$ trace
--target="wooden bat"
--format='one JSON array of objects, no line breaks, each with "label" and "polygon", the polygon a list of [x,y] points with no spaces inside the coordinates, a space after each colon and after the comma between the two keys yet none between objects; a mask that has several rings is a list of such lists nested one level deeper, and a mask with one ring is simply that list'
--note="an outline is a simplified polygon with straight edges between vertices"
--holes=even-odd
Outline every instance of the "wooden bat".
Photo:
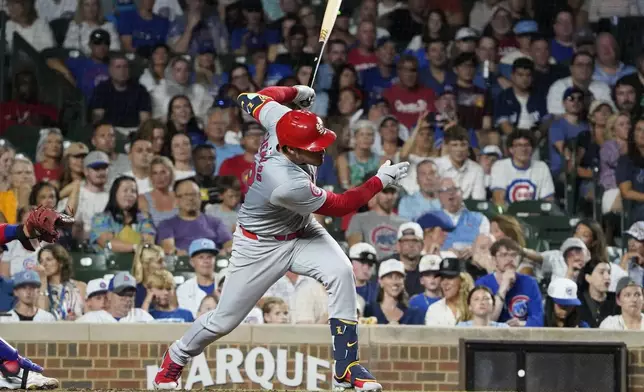
[{"label": "wooden bat", "polygon": [[315,59],[315,63],[313,72],[309,82],[309,87],[313,87],[316,76],[325,48],[327,41],[330,36],[337,17],[339,13],[341,4],[341,0],[328,0],[322,23],[319,38],[320,50]]}]

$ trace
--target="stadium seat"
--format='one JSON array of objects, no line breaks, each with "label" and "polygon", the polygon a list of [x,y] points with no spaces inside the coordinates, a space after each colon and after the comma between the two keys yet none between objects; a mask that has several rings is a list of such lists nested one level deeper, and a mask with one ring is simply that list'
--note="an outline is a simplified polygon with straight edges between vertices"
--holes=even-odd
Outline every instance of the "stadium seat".
[{"label": "stadium seat", "polygon": [[85,282],[93,279],[102,278],[107,271],[106,260],[103,254],[98,254],[75,252],[70,252],[73,262],[74,279]]},{"label": "stadium seat", "polygon": [[22,125],[14,125],[7,128],[3,134],[3,138],[7,139],[12,144],[13,144],[17,151],[29,157],[30,159],[35,160],[37,141],[39,140],[41,127]]},{"label": "stadium seat", "polygon": [[[188,273],[194,273],[194,270],[190,263],[190,258],[187,256],[181,256],[177,257],[173,257],[172,263],[175,275],[179,274]],[[166,260],[168,259],[170,258],[166,258]]]},{"label": "stadium seat", "polygon": [[546,216],[562,216],[564,215],[559,207],[555,203],[544,201],[525,200],[527,201],[519,201],[510,204],[506,212],[511,215],[518,217],[523,217],[535,215]]},{"label": "stadium seat", "polygon": [[572,229],[571,218],[566,216],[544,216],[530,215],[525,217],[521,217],[520,220],[524,223],[532,227],[535,230],[531,236],[530,241],[544,241],[545,244],[549,245],[549,249],[558,249],[564,241],[572,235],[571,231]]},{"label": "stadium seat", "polygon": [[104,259],[106,259],[106,269],[114,271],[131,271],[133,262],[133,255],[130,253],[113,253]]},{"label": "stadium seat", "polygon": [[469,199],[468,200],[464,200],[464,204],[468,210],[473,211],[479,212],[483,214],[487,217],[490,218],[500,214],[501,213],[498,208],[494,203],[490,201],[486,201]]}]

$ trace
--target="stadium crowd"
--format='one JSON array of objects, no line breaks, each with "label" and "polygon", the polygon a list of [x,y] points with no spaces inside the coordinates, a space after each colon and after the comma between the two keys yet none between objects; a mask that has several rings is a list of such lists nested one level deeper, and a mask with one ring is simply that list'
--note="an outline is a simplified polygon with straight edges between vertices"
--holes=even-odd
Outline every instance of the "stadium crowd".
[{"label": "stadium crowd", "polygon": [[[386,159],[411,162],[410,174],[396,187],[386,188],[359,211],[337,220],[316,216],[345,247],[354,269],[359,301],[356,306],[363,323],[444,326],[549,327],[643,329],[644,227],[644,52],[622,63],[621,48],[610,28],[621,20],[644,15],[642,1],[602,0],[533,1],[519,0],[436,1],[359,0],[343,3],[316,77],[314,111],[338,136],[318,172],[317,185],[334,190],[351,189],[370,177]],[[19,36],[42,55],[42,62],[82,94],[87,112],[86,134],[74,140],[34,69],[9,63],[11,95],[0,104],[0,170],[0,211],[4,222],[19,223],[31,207],[40,205],[73,212],[77,223],[57,244],[44,244],[33,254],[14,241],[3,251],[0,264],[0,310],[8,312],[0,321],[151,322],[187,322],[216,307],[226,276],[225,258],[231,251],[236,212],[255,173],[253,160],[266,131],[235,103],[240,92],[259,92],[265,86],[307,84],[312,74],[324,2],[293,0],[151,0],[107,2],[96,0],[6,0],[3,28],[4,46],[9,54]],[[287,272],[247,316],[246,323],[327,323],[327,294],[320,282]],[[84,282],[74,275],[74,253],[130,256],[129,270]],[[546,226],[529,224],[534,215],[567,222],[567,234],[559,241],[533,241]],[[29,126],[40,128],[33,158],[17,147],[26,143],[14,130]],[[191,277],[178,279],[167,266],[178,258],[190,259]],[[622,215],[628,215],[627,226],[619,225]],[[135,58],[144,61],[137,74]]]}]

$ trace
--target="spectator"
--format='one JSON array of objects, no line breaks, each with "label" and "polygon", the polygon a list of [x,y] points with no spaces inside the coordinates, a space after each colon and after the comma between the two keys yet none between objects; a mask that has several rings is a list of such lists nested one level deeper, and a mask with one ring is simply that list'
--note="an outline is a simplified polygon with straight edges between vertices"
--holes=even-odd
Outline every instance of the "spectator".
[{"label": "spectator", "polygon": [[76,320],[76,322],[83,323],[114,323],[118,322],[123,323],[151,322],[155,319],[147,312],[139,308],[134,308],[134,299],[136,291],[135,278],[128,272],[122,271],[115,274],[108,284],[108,308],[105,310],[100,310],[89,312]]},{"label": "spectator", "polygon": [[45,181],[54,183],[58,185],[62,175],[62,170],[61,161],[63,154],[63,137],[61,132],[58,128],[41,129],[36,149],[36,163],[33,167],[37,182]]},{"label": "spectator", "polygon": [[456,82],[456,77],[452,70],[448,68],[448,58],[445,41],[438,38],[428,40],[426,48],[426,56],[423,52],[423,60],[419,59],[420,72],[419,77],[420,82],[425,86],[435,91],[436,94],[441,95],[445,86],[453,86]]},{"label": "spectator", "polygon": [[407,222],[400,225],[398,229],[396,249],[398,253],[391,256],[398,259],[404,264],[406,273],[405,278],[405,291],[412,296],[423,292],[423,288],[420,281],[419,263],[421,258],[424,235],[423,230],[419,224],[414,222]]},{"label": "spectator", "polygon": [[215,106],[208,110],[205,132],[207,139],[206,143],[210,145],[214,148],[216,157],[215,174],[219,171],[221,165],[226,159],[231,158],[244,152],[243,148],[238,144],[230,144],[225,141],[225,137],[230,121],[229,111],[224,108],[219,102],[225,102],[217,98]]},{"label": "spectator", "polygon": [[579,297],[581,304],[579,307],[580,320],[588,324],[590,328],[598,328],[602,321],[609,316],[617,315],[620,311],[617,305],[616,300],[615,293],[609,291],[609,287],[611,283],[611,263],[598,259],[591,259],[584,267],[578,277]]},{"label": "spectator", "polygon": [[193,314],[188,310],[177,306],[177,298],[175,292],[175,286],[173,274],[166,270],[158,270],[149,275],[146,281],[147,295],[140,309],[148,312],[156,320],[162,320],[166,322],[194,322]]},{"label": "spectator", "polygon": [[467,321],[462,321],[457,324],[457,326],[466,327],[508,327],[507,323],[501,323],[491,320],[492,314],[494,310],[496,298],[488,287],[484,286],[477,286],[472,289],[468,295],[467,302],[468,307],[471,313],[472,318]]},{"label": "spectator", "polygon": [[453,69],[456,76],[455,92],[458,105],[458,112],[459,124],[466,129],[471,129],[477,131],[491,129],[491,105],[486,95],[484,90],[474,85],[474,80],[476,69],[476,54],[464,52],[457,55],[453,60]]},{"label": "spectator", "polygon": [[208,204],[204,211],[208,215],[219,218],[230,230],[233,234],[237,225],[237,215],[241,202],[241,185],[236,177],[230,176],[223,176],[219,178],[219,186],[221,190],[220,200],[216,203]]},{"label": "spectator", "polygon": [[426,314],[429,306],[441,299],[442,293],[440,288],[441,278],[439,274],[441,259],[439,255],[426,255],[421,258],[418,268],[418,271],[420,275],[420,283],[423,287],[425,291],[412,296],[409,302],[409,306],[418,309],[422,314]]},{"label": "spectator", "polygon": [[[88,147],[83,143],[79,142],[72,142],[64,149],[62,161],[62,174],[59,188],[61,189],[61,196],[65,188],[67,188],[67,194],[74,185],[79,183],[85,180],[83,160],[88,155],[89,151]],[[68,196],[68,194],[60,197],[64,198]]]},{"label": "spectator", "polygon": [[624,330],[644,330],[644,318],[642,312],[642,307],[644,303],[641,284],[625,276],[618,282],[616,291],[617,303],[621,308],[621,314],[606,317],[601,323],[599,329]]},{"label": "spectator", "polygon": [[640,6],[638,2],[633,3],[620,1],[608,2],[594,0],[589,2],[587,6],[588,12],[588,17],[590,22],[598,22],[602,19],[607,19],[619,17],[627,17],[632,16],[637,17],[641,15]]},{"label": "spectator", "polygon": [[[0,262],[0,276],[4,276],[8,280],[17,273],[26,269],[33,269],[38,265],[36,254],[32,251],[26,250],[20,241],[12,241],[5,245],[6,249],[3,249]],[[18,211],[17,216],[18,222],[25,224],[28,216],[28,209],[22,208]],[[7,283],[3,284],[0,280],[0,297],[2,297],[4,293],[11,295],[12,289]],[[0,307],[2,303],[2,299],[0,299]]]},{"label": "spectator", "polygon": [[477,0],[474,4],[470,12],[469,17],[469,26],[474,29],[478,31],[483,31],[486,27],[492,18],[498,6],[505,3],[501,0]]},{"label": "spectator", "polygon": [[446,15],[441,9],[436,8],[429,10],[423,32],[413,37],[407,46],[407,50],[416,53],[420,63],[422,58],[425,58],[425,49],[430,41],[434,40],[447,41],[449,38],[449,27]]},{"label": "spectator", "polygon": [[56,19],[62,18],[67,19],[71,19],[77,9],[82,7],[82,4],[78,4],[76,0],[69,0],[58,2],[50,0],[36,0],[34,2],[38,15],[42,15],[42,18],[48,23],[49,23]]},{"label": "spectator", "polygon": [[631,220],[636,221],[644,220],[644,203],[641,202],[644,200],[644,179],[640,175],[641,169],[644,168],[644,119],[639,119],[636,123],[633,132],[629,133],[628,138],[628,153],[619,158],[618,165],[616,171],[616,178],[622,199],[632,201]]},{"label": "spectator", "polygon": [[215,276],[215,258],[218,254],[218,250],[215,244],[212,240],[202,238],[191,241],[188,254],[190,258],[190,264],[193,268],[195,272],[195,277],[187,280],[177,288],[176,293],[179,307],[189,310],[196,317],[198,317],[198,311],[205,298],[214,295],[216,287]]},{"label": "spectator", "polygon": [[492,167],[490,188],[493,193],[493,200],[495,204],[502,206],[518,201],[531,200],[540,200],[553,201],[555,189],[551,173],[546,164],[542,161],[531,159],[535,142],[530,131],[518,130],[511,133],[507,139],[507,147],[511,157],[497,161]]},{"label": "spectator", "polygon": [[200,120],[196,115],[190,100],[186,95],[174,95],[170,100],[167,107],[167,127],[168,131],[164,143],[163,155],[169,156],[171,153],[171,141],[175,134],[182,133],[189,136],[193,145],[202,144],[205,140],[205,136],[201,128]]},{"label": "spectator", "polygon": [[89,104],[92,115],[92,120],[94,124],[105,122],[115,126],[128,128],[138,127],[140,123],[150,118],[151,110],[150,96],[144,87],[136,81],[131,80],[128,60],[123,55],[115,55],[110,58],[108,71],[110,78],[98,84],[95,88]]},{"label": "spectator", "polygon": [[184,95],[189,98],[191,105],[194,109],[194,115],[198,117],[204,116],[212,105],[214,101],[202,85],[194,82],[194,75],[191,69],[191,63],[186,58],[179,56],[171,60],[165,72],[165,76],[151,93],[152,103],[153,108],[152,113],[154,118],[162,117],[168,109],[170,103],[175,96],[180,95]]},{"label": "spectator", "polygon": [[151,274],[159,270],[165,269],[165,254],[161,247],[151,244],[147,244],[137,247],[134,253],[134,257],[132,263],[132,274],[136,281],[136,290],[135,301],[134,303],[136,307],[141,307],[148,294],[146,283]]},{"label": "spectator", "polygon": [[460,261],[455,258],[444,258],[441,262],[439,272],[441,278],[440,287],[444,297],[430,305],[425,315],[425,325],[430,326],[456,326],[459,322],[471,319],[470,311],[468,307],[467,300],[468,295],[474,286],[472,278],[466,272],[461,272]]},{"label": "spectator", "polygon": [[258,152],[266,132],[259,123],[253,122],[251,123],[244,123],[242,134],[242,140],[241,145],[244,150],[243,154],[237,155],[224,161],[219,169],[219,176],[234,176],[240,181],[242,193],[245,195],[248,190],[247,180],[253,169],[255,162],[255,156]]},{"label": "spectator", "polygon": [[406,222],[406,220],[396,215],[393,208],[397,198],[397,191],[392,186],[384,189],[373,198],[369,205],[370,211],[359,213],[353,216],[346,231],[347,243],[351,246],[359,242],[365,242],[375,247],[378,253],[378,258],[380,259],[394,252],[396,243],[396,234],[400,225]]},{"label": "spectator", "polygon": [[310,53],[303,52],[307,41],[307,29],[298,23],[290,28],[288,35],[285,41],[287,52],[278,55],[275,59],[274,63],[278,64],[287,65],[295,68],[299,65],[304,64],[314,64],[314,56]]},{"label": "spectator", "polygon": [[583,92],[585,97],[583,108],[587,108],[592,100],[604,100],[612,103],[611,91],[609,86],[602,82],[592,80],[592,74],[594,67],[594,58],[587,52],[576,52],[572,58],[570,64],[570,76],[558,80],[552,84],[548,92],[547,99],[548,113],[555,115],[562,115],[566,112],[562,98],[569,87],[575,87]]},{"label": "spectator", "polygon": [[616,172],[618,168],[620,157],[627,155],[629,148],[628,140],[631,133],[631,121],[629,116],[625,114],[617,114],[608,117],[604,138],[605,142],[601,145],[599,153],[600,159],[600,171],[599,182],[603,189],[602,200],[602,213],[617,212],[622,211],[622,196],[618,187]]},{"label": "spectator", "polygon": [[284,300],[278,297],[264,297],[262,300],[262,308],[263,318],[264,324],[289,324],[289,310],[288,306]]},{"label": "spectator", "polygon": [[40,17],[35,7],[35,1],[25,0],[8,0],[6,7],[9,18],[3,28],[5,29],[5,37],[8,51],[12,51],[14,32],[17,33],[33,47],[36,51],[40,52],[44,50],[55,46],[54,36],[50,27],[46,20]]},{"label": "spectator", "polygon": [[492,259],[490,252],[491,245],[495,242],[496,238],[490,234],[479,234],[472,245],[471,250],[471,256],[465,260],[465,270],[472,278],[476,280],[490,273],[494,272],[495,268],[494,262]]},{"label": "spectator", "polygon": [[153,157],[152,143],[147,140],[141,138],[137,135],[133,133],[134,137],[130,145],[130,149],[128,154],[131,170],[122,174],[125,176],[129,176],[135,179],[139,195],[152,191],[152,187],[149,178],[151,166],[151,161]]},{"label": "spectator", "polygon": [[167,150],[165,147],[166,134],[168,133],[166,126],[159,120],[154,119],[150,119],[141,124],[137,132],[140,138],[148,140],[152,143],[152,149],[154,155],[162,155],[163,152]]},{"label": "spectator", "polygon": [[597,56],[593,76],[593,80],[599,81],[607,84],[610,86],[614,86],[618,80],[627,75],[633,74],[637,71],[633,66],[627,65],[620,61],[620,56],[618,44],[614,36],[610,32],[605,32],[598,35],[595,43]]},{"label": "spectator", "polygon": [[422,325],[422,315],[419,310],[408,305],[408,295],[404,287],[405,269],[403,262],[393,259],[389,259],[379,263],[378,280],[380,287],[376,301],[365,305],[364,317],[377,317],[378,324],[403,325]]},{"label": "spectator", "polygon": [[17,154],[15,158],[10,170],[10,183],[9,189],[0,193],[0,218],[4,218],[5,223],[14,224],[17,222],[17,211],[21,208],[27,208],[29,205],[29,196],[33,187],[36,183],[33,164],[27,157],[22,154]]},{"label": "spectator", "polygon": [[396,77],[396,65],[395,67],[396,51],[395,44],[390,38],[381,38],[376,43],[374,55],[376,61],[373,67],[362,70],[358,67],[356,68],[360,71],[360,79],[364,87],[364,90],[368,95],[369,100],[381,98],[384,91],[388,88],[392,86]]},{"label": "spectator", "polygon": [[489,24],[483,31],[483,35],[488,35],[494,37],[499,42],[498,49],[498,54],[500,58],[518,48],[518,44],[512,32],[512,28],[514,23],[509,7],[505,4],[501,3],[495,9]]},{"label": "spectator", "polygon": [[580,133],[585,132],[589,130],[588,124],[582,117],[585,111],[584,106],[585,95],[584,91],[575,87],[568,87],[563,94],[563,101],[565,112],[562,117],[555,120],[552,124],[549,131],[548,136],[550,168],[554,178],[558,178],[560,174],[571,171],[574,164],[570,158],[571,154],[570,150],[566,145],[569,141],[577,139]]},{"label": "spectator", "polygon": [[115,51],[119,51],[121,47],[118,34],[113,23],[108,21],[104,17],[101,1],[97,0],[78,0],[78,6],[66,32],[65,38],[62,46],[67,49],[73,49],[78,50],[90,58],[93,53],[92,45],[105,45],[108,50]]},{"label": "spectator", "polygon": [[40,281],[47,283],[46,289],[43,295],[40,296],[37,303],[40,308],[49,312],[58,320],[64,320],[73,321],[83,315],[84,309],[84,299],[87,286],[84,282],[80,282],[73,279],[73,260],[67,251],[60,244],[49,244],[40,248],[37,255],[39,265],[36,270],[40,276]]},{"label": "spectator", "polygon": [[544,322],[544,327],[567,328],[590,328],[586,322],[581,320],[581,315],[579,307],[581,303],[577,296],[577,286],[574,280],[563,278],[556,278],[551,281],[548,287],[548,295],[545,300],[544,311],[545,315]]},{"label": "spectator", "polygon": [[264,22],[265,19],[262,4],[260,0],[246,0],[242,2],[243,10],[242,10],[245,22],[243,27],[239,27],[233,30],[230,37],[230,49],[237,55],[250,55],[256,50],[262,48],[267,48],[271,45],[279,43],[280,39],[278,31],[267,28]]},{"label": "spectator", "polygon": [[[321,90],[327,90],[331,87],[334,77],[339,69],[346,64],[347,58],[347,45],[344,41],[331,39],[327,44],[327,49],[324,61],[319,67],[315,83],[315,87],[316,91]],[[319,94],[316,100],[320,98]]]},{"label": "spectator", "polygon": [[364,299],[365,303],[375,302],[378,293],[379,287],[376,281],[372,279],[374,272],[374,266],[377,261],[377,250],[371,245],[364,242],[358,242],[349,248],[349,258],[351,261],[356,282],[356,291],[359,296]]},{"label": "spectator", "polygon": [[357,72],[361,72],[378,66],[378,57],[374,50],[376,43],[376,25],[373,20],[365,19],[360,21],[357,30],[357,46],[350,50],[347,57],[347,62],[355,67]]},{"label": "spectator", "polygon": [[159,224],[157,240],[162,246],[168,255],[187,255],[190,243],[194,240],[200,238],[208,238],[215,242],[219,249],[223,249],[228,252],[232,244],[232,236],[228,228],[217,218],[202,214],[201,209],[200,193],[198,184],[192,179],[187,179],[176,182],[173,188],[177,200],[178,212],[177,216],[163,221]]},{"label": "spectator", "polygon": [[433,254],[441,256],[441,258],[453,257],[457,256],[453,252],[445,251],[440,251],[446,239],[449,232],[453,231],[455,227],[451,219],[446,214],[441,211],[431,211],[426,213],[417,219],[417,222],[423,230],[424,237],[422,254]]},{"label": "spectator", "polygon": [[198,185],[199,185],[202,196],[202,201],[210,202],[212,193],[218,192],[218,177],[214,175],[215,167],[215,149],[210,145],[205,144],[201,145],[197,145],[193,150],[193,161],[196,174],[194,178]]},{"label": "spectator", "polygon": [[550,43],[545,35],[535,35],[531,41],[531,57],[534,62],[535,66],[533,74],[533,85],[540,94],[547,94],[551,86],[558,80],[569,76],[569,69],[560,64],[551,62]]},{"label": "spectator", "polygon": [[196,318],[200,317],[204,314],[205,314],[217,308],[218,302],[218,301],[213,295],[209,295],[205,297],[204,297],[199,306],[199,309]]},{"label": "spectator", "polygon": [[164,43],[160,43],[153,46],[150,51],[149,64],[139,78],[139,83],[145,87],[151,95],[154,90],[160,86],[165,77],[165,73],[170,59],[170,48]]},{"label": "spectator", "polygon": [[577,280],[578,275],[586,263],[591,259],[591,255],[584,241],[575,237],[570,237],[564,241],[559,251],[547,251],[542,253],[541,257],[533,255],[531,251],[523,251],[527,257],[541,263],[544,273],[552,276],[552,279],[559,278],[565,278],[573,280]]},{"label": "spectator", "polygon": [[484,181],[484,174],[480,165],[469,158],[469,148],[470,144],[467,132],[464,128],[456,126],[449,129],[445,135],[445,146],[449,154],[435,160],[438,171],[440,177],[452,179],[462,192],[462,198],[467,199],[484,200],[486,196]]},{"label": "spectator", "polygon": [[383,25],[390,33],[393,39],[397,42],[409,42],[416,35],[422,34],[425,22],[427,19],[427,12],[429,8],[429,4],[423,0],[412,0],[407,2],[407,7],[393,8],[388,8],[392,10],[382,19]]},{"label": "spectator", "polygon": [[76,223],[82,226],[82,234],[79,238],[86,238],[90,234],[92,217],[104,210],[109,198],[109,194],[106,188],[108,177],[109,165],[109,157],[104,153],[100,151],[93,151],[83,159],[84,175],[85,180],[72,183],[69,196],[67,200],[63,199],[62,204],[74,211],[75,215]]},{"label": "spectator", "polygon": [[636,92],[635,107],[634,111],[636,115],[640,115],[644,106],[644,102],[642,101],[642,97],[644,93],[644,84],[640,78],[644,77],[644,52],[642,52],[635,58],[635,65],[637,72],[624,77],[620,80],[625,84],[629,84],[634,88]]},{"label": "spectator", "polygon": [[[383,98],[379,98],[371,102],[368,112],[371,116],[368,115],[366,120],[378,125],[378,131],[375,135],[375,140],[371,150],[377,154],[382,155],[384,160],[388,159],[394,162],[400,162],[399,155],[399,150],[405,140],[409,138],[409,133],[407,128],[400,124],[396,118],[388,114],[389,110],[388,104]],[[372,110],[372,106],[379,106],[379,107]],[[370,117],[375,119],[375,122],[369,119]]]},{"label": "spectator", "polygon": [[492,319],[502,322],[506,322],[510,327],[538,327],[543,326],[543,311],[541,294],[537,283],[534,278],[516,272],[518,264],[520,248],[517,243],[510,239],[501,239],[493,244],[490,251],[496,263],[496,271],[477,280],[476,285],[484,285],[491,289],[499,301],[495,305]]},{"label": "spectator", "polygon": [[277,297],[285,301],[291,314],[290,322],[294,324],[305,323],[326,323],[328,318],[327,310],[328,306],[328,298],[326,293],[320,283],[314,279],[288,271],[276,283],[272,285],[264,295],[264,298],[269,297]]},{"label": "spectator", "polygon": [[[65,64],[72,74],[86,101],[89,102],[93,94],[96,85],[104,81],[109,79],[108,64],[111,39],[109,33],[105,30],[101,29],[97,29],[87,34],[87,41],[83,41],[83,46],[86,50],[85,56],[70,56],[65,60]],[[85,0],[90,2],[97,0]]]},{"label": "spectator", "polygon": [[152,190],[139,196],[138,201],[140,210],[149,215],[156,227],[164,220],[168,219],[177,215],[178,211],[175,196],[171,186],[174,182],[174,167],[171,161],[167,157],[157,156],[151,160],[150,169],[150,182]]},{"label": "spectator", "polygon": [[16,152],[14,147],[8,141],[4,139],[0,139],[0,192],[5,191],[10,188],[10,178],[11,168],[13,164],[15,158]]},{"label": "spectator", "polygon": [[205,9],[205,2],[202,0],[188,0],[186,3],[185,13],[174,20],[171,25],[168,35],[168,43],[174,53],[196,55],[200,48],[206,47],[214,50],[218,53],[227,53],[229,39],[227,30],[216,14]]},{"label": "spectator", "polygon": [[355,143],[354,149],[344,154],[339,155],[336,162],[340,182],[343,188],[348,189],[358,186],[365,177],[366,174],[377,170],[383,162],[381,157],[372,151],[375,140],[376,129],[373,123],[367,120],[361,120],[352,126],[353,136]]},{"label": "spectator", "polygon": [[191,152],[192,148],[190,138],[185,134],[178,133],[173,136],[170,143],[171,157],[174,164],[174,179],[177,181],[187,178],[194,177],[195,173],[192,166],[192,156]]},{"label": "spectator", "polygon": [[151,220],[146,214],[142,213],[138,207],[137,197],[138,193],[135,179],[127,176],[121,176],[112,184],[107,205],[102,213],[94,215],[92,219],[89,242],[97,251],[104,250],[120,253],[133,253],[141,243],[153,243],[156,232]]},{"label": "spectator", "polygon": [[637,117],[641,111],[639,106],[636,104],[637,94],[636,88],[629,80],[630,76],[625,76],[617,81],[613,88],[613,93],[615,100],[615,105],[618,112],[629,115],[630,117],[637,118]]},{"label": "spectator", "polygon": [[566,9],[562,9],[556,13],[553,29],[554,31],[554,36],[551,42],[551,47],[552,55],[558,63],[564,63],[573,58],[572,62],[574,62],[573,53],[574,55],[573,44],[574,22],[574,17],[571,11]]},{"label": "spectator", "polygon": [[84,313],[92,312],[102,310],[106,310],[108,307],[108,282],[101,278],[97,278],[87,282]]},{"label": "spectator", "polygon": [[527,19],[523,20],[519,20],[513,27],[513,31],[519,45],[518,49],[507,54],[501,59],[501,63],[504,64],[510,65],[514,64],[517,59],[522,58],[530,58],[532,53],[530,53],[532,37],[538,33],[538,25],[536,21]]},{"label": "spectator", "polygon": [[547,111],[545,96],[533,90],[533,80],[534,62],[528,58],[518,58],[512,65],[512,87],[507,89],[500,93],[496,100],[494,114],[496,127],[500,127],[502,132],[507,135],[516,129],[529,130],[540,124],[548,114]]},{"label": "spectator", "polygon": [[479,33],[475,30],[469,27],[460,27],[456,32],[454,39],[454,45],[452,48],[452,52],[457,55],[464,53],[474,53],[476,48],[479,37]]},{"label": "spectator", "polygon": [[383,97],[391,104],[392,110],[392,114],[399,119],[402,124],[409,128],[413,126],[418,116],[426,111],[433,112],[434,110],[435,96],[434,92],[419,83],[418,70],[418,61],[413,55],[403,55],[398,62],[397,66],[398,82],[387,89],[383,93]]},{"label": "spectator", "polygon": [[491,177],[492,169],[495,163],[501,159],[503,159],[503,154],[499,146],[495,145],[486,145],[481,151],[481,153],[478,158],[478,163],[482,168],[485,176],[484,179],[484,183],[486,190],[486,195],[490,196],[491,192],[492,179]]},{"label": "spectator", "polygon": [[13,276],[13,295],[17,300],[13,308],[8,313],[9,317],[0,317],[0,322],[18,322],[22,321],[45,322],[56,322],[55,316],[37,306],[37,302],[43,293],[39,291],[41,287],[41,282],[37,272],[30,270],[24,270]]},{"label": "spectator", "polygon": [[644,281],[644,222],[638,221],[631,225],[629,229],[625,232],[623,236],[627,241],[627,252],[621,257],[620,265],[623,270],[628,272],[628,275],[634,280],[638,282]]},{"label": "spectator", "polygon": [[414,221],[426,212],[440,209],[440,203],[436,194],[439,187],[439,183],[440,179],[437,173],[438,171],[436,164],[431,160],[427,159],[418,164],[416,171],[419,191],[410,195],[406,195],[401,198],[398,209],[400,217]]},{"label": "spectator", "polygon": [[509,82],[501,72],[510,67],[499,64],[499,59],[498,42],[494,37],[488,36],[483,36],[479,39],[475,53],[478,65],[473,82],[476,87],[489,91],[492,99],[495,99],[502,90],[502,89],[511,87]]},{"label": "spectator", "polygon": [[116,138],[114,128],[108,124],[105,123],[95,126],[91,142],[95,149],[104,153],[107,154],[110,160],[110,169],[108,173],[108,186],[111,186],[115,179],[122,174],[131,170],[129,158],[126,154],[116,152]]}]

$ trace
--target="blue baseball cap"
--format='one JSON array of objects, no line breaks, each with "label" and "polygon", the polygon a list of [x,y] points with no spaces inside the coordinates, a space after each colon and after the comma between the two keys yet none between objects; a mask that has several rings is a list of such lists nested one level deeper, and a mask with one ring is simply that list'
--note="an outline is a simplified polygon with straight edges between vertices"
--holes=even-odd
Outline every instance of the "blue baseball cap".
[{"label": "blue baseball cap", "polygon": [[207,252],[212,254],[217,255],[219,251],[216,246],[216,245],[212,240],[204,238],[200,238],[192,241],[189,247],[189,256],[192,257],[199,253]]},{"label": "blue baseball cap", "polygon": [[378,49],[385,45],[386,43],[390,42],[394,42],[390,36],[385,36],[387,37],[382,37],[377,39],[375,45],[376,48]]},{"label": "blue baseball cap", "polygon": [[536,21],[532,20],[523,20],[516,23],[514,27],[513,31],[515,35],[530,35],[538,33],[538,25]]},{"label": "blue baseball cap", "polygon": [[13,281],[14,289],[24,285],[34,285],[40,288],[41,282],[38,273],[31,269],[27,269],[17,273],[12,277]]},{"label": "blue baseball cap", "polygon": [[432,229],[438,227],[446,231],[453,231],[455,227],[452,221],[446,214],[441,211],[431,211],[424,214],[416,220],[419,225],[420,225],[423,230]]},{"label": "blue baseball cap", "polygon": [[134,277],[130,273],[126,271],[121,271],[116,273],[109,283],[108,288],[109,291],[118,294],[122,292],[127,289],[136,289],[136,281]]},{"label": "blue baseball cap", "polygon": [[580,94],[583,96],[585,96],[585,92],[577,87],[573,86],[572,87],[568,87],[564,92],[563,96],[563,100],[565,100],[567,99],[574,94]]}]

